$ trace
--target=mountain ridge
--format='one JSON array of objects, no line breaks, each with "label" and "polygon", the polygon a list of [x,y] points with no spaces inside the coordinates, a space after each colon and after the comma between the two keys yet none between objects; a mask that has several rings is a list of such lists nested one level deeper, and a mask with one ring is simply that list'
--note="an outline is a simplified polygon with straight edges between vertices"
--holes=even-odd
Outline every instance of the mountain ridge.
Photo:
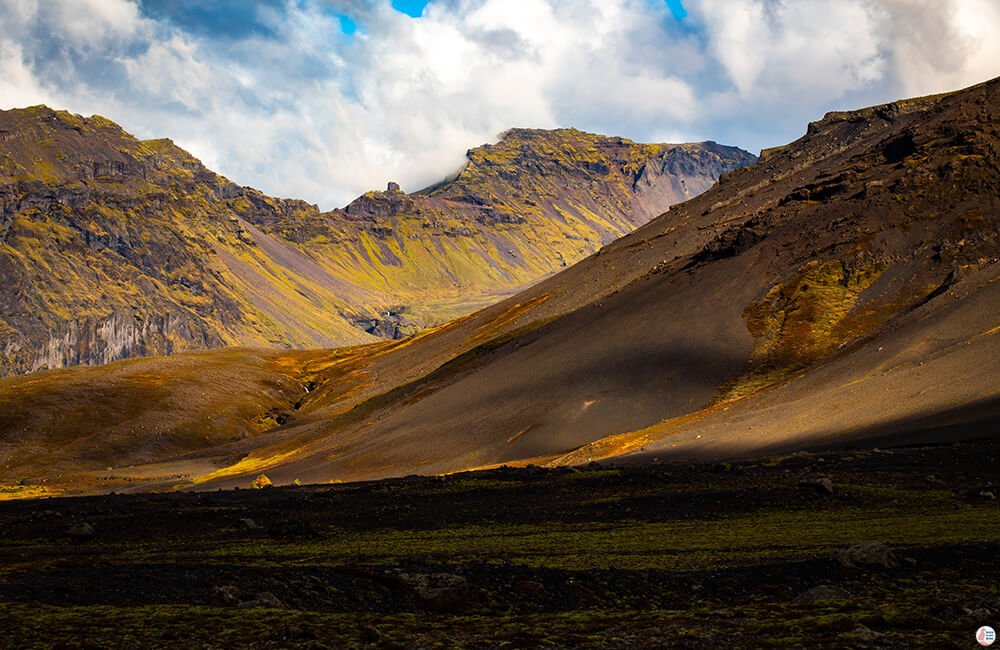
[{"label": "mountain ridge", "polygon": [[[1000,405],[990,397],[998,380],[1000,276],[1000,130],[1000,79],[930,100],[906,101],[907,110],[866,109],[812,126],[800,139],[720,178],[719,184],[507,300],[402,340],[314,353],[247,352],[244,361],[207,353],[217,369],[183,373],[186,357],[116,364],[100,369],[43,373],[0,382],[0,417],[6,481],[30,471],[30,481],[63,472],[63,489],[208,489],[246,485],[262,472],[278,483],[385,478],[417,473],[439,474],[504,464],[577,464],[614,456],[617,462],[738,456],[816,447],[945,442],[1000,434]],[[73,426],[61,427],[59,452],[46,451],[53,418],[61,422],[83,399],[117,401],[152,385],[159,401],[201,392],[205,405],[225,399],[245,412],[207,421],[194,411],[180,415],[180,425],[151,410],[125,420],[110,410],[88,419],[86,455]],[[230,372],[264,388],[273,402],[255,408],[259,388],[222,393],[217,378]],[[162,426],[163,435],[210,435],[205,444],[184,438],[159,448],[139,427]],[[22,464],[23,436],[41,452]],[[50,405],[37,412],[24,407],[42,394]],[[111,454],[108,450],[124,441],[128,451]],[[96,464],[115,457],[113,471]],[[268,419],[266,426],[250,426],[254,417]]]},{"label": "mountain ridge", "polygon": [[[36,107],[0,113],[0,277],[8,288],[0,297],[0,346],[5,352],[0,374],[223,346],[326,347],[402,337],[495,300],[567,264],[647,219],[626,168],[675,150],[693,158],[703,153],[700,145],[642,145],[571,130],[543,131],[513,130],[498,144],[470,150],[470,165],[430,197],[391,190],[367,193],[345,208],[322,213],[317,206],[296,199],[276,199],[215,174],[168,139],[139,141],[109,120]],[[722,171],[752,159],[747,153],[715,147],[721,154],[702,154],[702,171],[682,178],[698,192]],[[505,180],[476,172],[478,165],[541,188],[542,176],[513,172],[529,163],[549,173],[545,198],[527,202]],[[684,193],[657,188],[672,178],[669,173],[657,175],[642,191],[660,193],[660,200],[687,198]],[[517,146],[515,163],[496,161]],[[598,164],[605,175],[599,178],[585,165]]]}]

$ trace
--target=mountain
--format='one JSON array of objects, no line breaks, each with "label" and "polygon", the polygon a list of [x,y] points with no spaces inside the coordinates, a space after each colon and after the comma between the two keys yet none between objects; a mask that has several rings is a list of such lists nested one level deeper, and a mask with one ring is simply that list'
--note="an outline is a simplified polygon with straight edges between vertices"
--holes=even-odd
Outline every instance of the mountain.
[{"label": "mountain", "polygon": [[399,338],[495,301],[584,256],[645,222],[668,206],[707,189],[720,174],[755,159],[741,150],[709,143],[685,145],[646,145],[574,131],[508,131],[499,143],[470,150],[466,167],[452,180],[409,196],[391,182],[386,192],[368,192],[343,209],[326,212],[302,201],[273,198],[218,176],[169,140],[138,141],[109,120],[36,107],[0,112],[0,347],[0,375],[234,345],[285,348],[327,347]]},{"label": "mountain", "polygon": [[628,459],[729,456],[797,449],[955,440],[997,434],[1000,337],[1000,178],[1000,79],[958,92],[826,115],[788,146],[764,151],[758,163],[724,174],[716,186],[507,300],[404,340],[324,352],[214,352],[42,373],[0,382],[1,480],[37,490],[246,486],[261,471],[277,482],[346,480],[447,472],[506,463],[575,463],[615,455]]}]

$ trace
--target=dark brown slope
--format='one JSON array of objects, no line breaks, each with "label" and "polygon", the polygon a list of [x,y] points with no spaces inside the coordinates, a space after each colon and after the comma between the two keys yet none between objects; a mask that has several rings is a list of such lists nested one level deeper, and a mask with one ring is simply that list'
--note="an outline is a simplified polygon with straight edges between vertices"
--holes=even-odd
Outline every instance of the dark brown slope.
[{"label": "dark brown slope", "polygon": [[[578,264],[507,301],[414,338],[375,349],[356,349],[314,376],[317,386],[283,426],[176,462],[188,463],[198,485],[242,484],[262,470],[278,481],[347,479],[436,472],[537,458],[568,462],[635,449],[719,413],[797,413],[796,398],[823,394],[819,386],[795,393],[811,377],[827,388],[887,370],[872,360],[905,334],[911,321],[927,317],[916,339],[933,346],[945,341],[993,341],[997,296],[987,289],[997,276],[1000,141],[998,81],[959,92],[826,116],[794,144],[765,152],[758,164],[727,174],[714,189],[680,206]],[[790,447],[819,435],[836,438],[881,425],[885,394],[870,391],[850,397],[860,405],[849,429],[831,429],[823,411],[842,408],[834,398],[817,399],[795,430],[753,426],[754,434],[741,433],[742,450],[781,442]],[[955,357],[933,380],[956,387],[951,407],[964,407],[991,396],[1000,368]],[[896,419],[924,410],[941,412],[944,393],[932,389],[899,394]],[[692,427],[687,453],[720,453]],[[977,318],[951,318],[964,294]],[[24,399],[9,399],[3,409],[23,408]],[[846,363],[846,374],[829,373],[835,363]],[[766,399],[787,394],[778,406]]]},{"label": "dark brown slope", "polygon": [[748,153],[710,143],[686,145],[648,145],[566,129],[552,131],[512,130],[500,143],[471,150],[467,167],[454,179],[427,195],[408,196],[397,189],[365,194],[345,209],[326,213],[302,201],[276,199],[218,176],[168,140],[139,141],[108,120],[37,107],[0,113],[0,376],[76,364],[99,364],[123,358],[238,345],[287,348],[328,347],[400,337],[482,307],[573,262],[646,221],[656,212],[706,189],[723,172],[754,160]]},{"label": "dark brown slope", "polygon": [[[436,338],[459,340],[523,309],[505,328],[529,328],[506,342],[501,338],[428,376],[338,418],[301,422],[302,432],[250,457],[262,459],[277,451],[306,458],[274,468],[278,477],[349,478],[420,471],[437,472],[554,454],[609,435],[622,435],[736,400],[805,373],[839,349],[859,351],[851,368],[860,373],[875,368],[861,353],[872,336],[890,336],[915,314],[955,310],[946,294],[966,291],[997,276],[1000,138],[995,127],[1000,107],[996,81],[961,92],[828,116],[790,146],[766,152],[761,163],[729,174],[720,185],[557,276]],[[989,396],[999,368],[956,364],[941,368],[939,382],[963,385],[958,406]],[[970,297],[981,320],[963,319],[957,331],[938,325],[923,334],[960,340],[981,335],[990,344],[997,296],[985,291]],[[843,434],[884,423],[878,416],[885,394],[868,393],[868,418],[860,417]],[[904,399],[908,411],[940,408],[941,395],[931,390]],[[832,434],[818,412],[795,435]],[[432,342],[399,353],[400,358],[420,359]],[[777,433],[764,428],[753,445],[767,445]]]}]

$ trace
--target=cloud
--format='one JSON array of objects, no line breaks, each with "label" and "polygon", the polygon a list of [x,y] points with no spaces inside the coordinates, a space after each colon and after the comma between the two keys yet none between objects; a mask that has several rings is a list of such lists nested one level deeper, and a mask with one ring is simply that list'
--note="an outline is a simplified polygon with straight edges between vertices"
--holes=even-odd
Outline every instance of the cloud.
[{"label": "cloud", "polygon": [[49,101],[49,95],[37,81],[29,63],[25,60],[21,47],[18,43],[0,42],[0,68],[3,72],[0,76],[0,98],[15,98],[24,105],[35,105]]},{"label": "cloud", "polygon": [[175,33],[169,40],[153,42],[147,50],[136,56],[121,60],[132,87],[150,96],[166,98],[192,112],[197,113],[213,104],[216,90],[225,87],[230,79],[219,79],[212,67],[200,59],[197,44]]},{"label": "cloud", "polygon": [[893,75],[904,92],[913,94],[953,89],[954,84],[964,84],[987,79],[1000,74],[1000,41],[995,37],[1000,26],[1000,6],[992,0],[954,0],[947,2],[920,0],[884,0],[880,7],[880,26],[890,37],[894,46],[887,54],[892,66]]},{"label": "cloud", "polygon": [[106,47],[131,36],[144,27],[145,20],[140,16],[139,8],[129,0],[48,0],[44,2],[32,2],[25,0],[15,0],[14,4],[19,6],[18,12],[23,16],[27,14],[37,19],[40,25],[51,28],[56,39],[84,51],[96,48]]},{"label": "cloud", "polygon": [[[0,0],[0,100],[4,108],[45,102],[80,113],[104,114],[140,137],[170,137],[232,180],[281,196],[297,196],[331,208],[391,179],[413,191],[459,169],[465,149],[491,140],[510,126],[568,126],[641,140],[713,139],[754,150],[790,141],[823,112],[956,88],[1000,74],[1000,9],[993,0],[848,0],[839,2],[760,0],[549,0],[443,0],[407,3],[384,0],[89,0]],[[357,27],[346,35],[342,16]]]},{"label": "cloud", "polygon": [[243,0],[212,0],[208,2],[201,0],[139,0],[138,5],[141,12],[156,20],[176,27],[188,33],[223,40],[237,40],[256,35],[271,35],[270,25],[259,16],[269,10],[282,12],[283,0],[258,0],[254,2]]}]

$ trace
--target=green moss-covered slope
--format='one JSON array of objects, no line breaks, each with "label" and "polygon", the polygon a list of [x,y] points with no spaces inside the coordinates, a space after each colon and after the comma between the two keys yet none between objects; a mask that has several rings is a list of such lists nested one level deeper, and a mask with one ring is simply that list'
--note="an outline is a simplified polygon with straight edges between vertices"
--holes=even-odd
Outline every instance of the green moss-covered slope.
[{"label": "green moss-covered slope", "polygon": [[470,311],[576,260],[649,219],[654,214],[705,189],[723,172],[753,159],[746,152],[709,143],[694,145],[644,145],[572,131],[512,131],[498,144],[469,151],[470,163],[458,178],[431,191],[409,197],[396,189],[365,194],[343,210],[324,212],[304,201],[276,199],[218,176],[169,140],[139,141],[102,116],[84,117],[42,106],[0,113],[0,375],[237,344],[265,347],[326,347],[398,337]]}]

